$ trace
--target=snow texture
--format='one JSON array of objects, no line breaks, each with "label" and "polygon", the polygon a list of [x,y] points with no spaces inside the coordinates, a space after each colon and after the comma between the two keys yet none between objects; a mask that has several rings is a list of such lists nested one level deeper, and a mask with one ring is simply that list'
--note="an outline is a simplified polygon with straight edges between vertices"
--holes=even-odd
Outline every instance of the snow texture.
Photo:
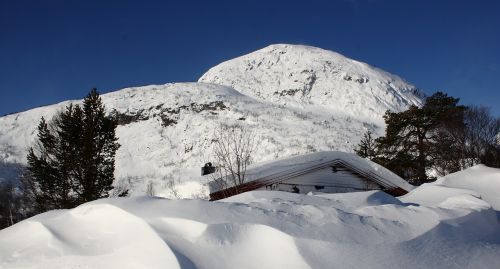
[{"label": "snow texture", "polygon": [[[0,231],[0,268],[151,268],[217,269],[234,268],[376,268],[384,269],[417,268],[500,268],[500,231],[499,214],[488,202],[477,197],[499,197],[500,170],[478,166],[439,180],[433,192],[421,195],[428,185],[417,188],[400,200],[380,191],[337,194],[307,195],[268,191],[247,192],[218,202],[202,200],[170,200],[162,198],[143,197],[103,199],[84,204],[74,209],[51,211],[26,220]],[[446,188],[459,189],[463,192],[445,190]],[[483,186],[493,186],[489,190]]]},{"label": "snow texture", "polygon": [[[368,129],[380,136],[384,131],[382,115],[387,110],[402,111],[412,104],[421,105],[419,90],[398,77],[363,63],[352,60],[333,52],[311,47],[291,45],[273,45],[248,55],[220,64],[204,74],[199,83],[178,83],[129,88],[101,95],[109,113],[116,115],[120,120],[117,135],[121,146],[116,156],[115,186],[119,189],[129,189],[132,195],[144,195],[149,186],[158,195],[166,197],[204,197],[208,196],[207,179],[200,177],[200,168],[207,162],[212,161],[211,152],[214,129],[222,123],[227,124],[242,123],[252,129],[259,145],[253,157],[255,163],[312,152],[332,150],[350,152]],[[0,176],[13,177],[12,169],[26,164],[26,154],[36,137],[36,128],[41,116],[50,119],[70,103],[80,103],[82,100],[74,100],[0,117],[0,162],[6,164],[0,168]]]},{"label": "snow texture", "polygon": [[212,68],[199,79],[200,82],[208,82],[232,87],[244,94],[275,103],[305,107],[312,104],[317,109],[323,109],[360,118],[365,118],[379,121],[386,110],[399,111],[406,109],[410,105],[420,105],[422,94],[416,87],[406,82],[399,77],[357,61],[347,58],[340,54],[314,47],[298,45],[276,44],[237,58],[222,63]]},{"label": "snow texture", "polygon": [[401,198],[404,202],[411,202],[418,201],[422,204],[433,206],[446,202],[447,199],[461,194],[466,195],[470,195],[484,200],[496,210],[500,212],[500,169],[492,168],[482,165],[477,165],[468,169],[447,175],[431,183],[424,184],[417,189]]}]

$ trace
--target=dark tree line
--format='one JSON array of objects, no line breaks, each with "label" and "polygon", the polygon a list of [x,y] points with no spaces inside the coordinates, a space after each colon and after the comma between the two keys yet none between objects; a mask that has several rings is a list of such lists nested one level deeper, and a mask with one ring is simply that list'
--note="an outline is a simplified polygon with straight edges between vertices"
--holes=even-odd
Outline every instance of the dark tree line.
[{"label": "dark tree line", "polygon": [[23,207],[26,203],[23,199],[22,191],[14,184],[9,181],[7,182],[1,182],[0,187],[0,229],[12,225],[28,216],[27,210],[24,210]]},{"label": "dark tree line", "polygon": [[384,136],[374,139],[371,132],[367,132],[355,150],[358,155],[368,158],[386,167],[410,182],[417,185],[435,180],[435,176],[440,176],[461,170],[479,163],[494,167],[500,167],[500,148],[499,144],[500,120],[492,116],[487,108],[481,107],[467,107],[458,104],[459,100],[441,92],[437,92],[426,99],[423,107],[411,106],[408,110],[401,112],[393,112],[387,111],[384,117],[386,125],[386,131]]}]

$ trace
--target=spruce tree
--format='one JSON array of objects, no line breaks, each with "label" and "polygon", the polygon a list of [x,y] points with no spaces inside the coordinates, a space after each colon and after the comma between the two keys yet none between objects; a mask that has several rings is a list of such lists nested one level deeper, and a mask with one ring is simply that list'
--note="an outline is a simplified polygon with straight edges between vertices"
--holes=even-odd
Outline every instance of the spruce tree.
[{"label": "spruce tree", "polygon": [[115,132],[117,124],[116,120],[105,116],[105,108],[99,95],[96,89],[93,89],[84,100],[83,105],[83,128],[81,150],[81,166],[83,174],[80,179],[81,193],[84,202],[106,197],[108,193],[112,188],[112,184],[114,180],[115,153],[119,146]]},{"label": "spruce tree", "polygon": [[27,175],[34,183],[35,200],[38,211],[44,211],[52,209],[68,208],[74,206],[74,198],[71,193],[70,184],[70,180],[61,168],[65,166],[60,159],[61,152],[60,147],[61,142],[56,132],[50,130],[49,125],[43,117],[38,126],[38,141],[35,148],[30,148],[27,158],[28,162],[28,169],[30,173]]},{"label": "spruce tree", "polygon": [[115,119],[105,115],[105,108],[96,89],[92,89],[83,102],[83,106],[77,105],[69,105],[48,124],[43,117],[38,126],[38,140],[36,145],[30,149],[27,157],[29,173],[27,177],[33,187],[31,191],[34,195],[40,211],[58,208],[70,208],[82,203],[105,197],[112,188],[114,177],[114,159],[116,151],[119,147],[115,133],[117,123]]}]

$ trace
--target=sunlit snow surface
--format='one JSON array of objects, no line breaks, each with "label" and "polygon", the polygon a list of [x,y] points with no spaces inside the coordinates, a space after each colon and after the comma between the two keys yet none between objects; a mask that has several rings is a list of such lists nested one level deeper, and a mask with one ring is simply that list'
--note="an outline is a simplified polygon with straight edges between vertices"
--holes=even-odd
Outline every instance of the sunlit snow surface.
[{"label": "sunlit snow surface", "polygon": [[432,268],[500,268],[500,228],[497,203],[493,209],[487,201],[500,195],[500,170],[477,166],[416,189],[400,200],[379,191],[339,194],[304,195],[281,192],[261,191],[248,192],[219,202],[210,202],[203,200],[171,200],[145,197],[104,199],[82,205],[72,210],[52,211],[32,218],[0,231],[0,268],[227,268]]},{"label": "sunlit snow surface", "polygon": [[283,44],[275,44],[237,58],[226,61],[210,69],[200,78],[198,82],[208,82],[231,87],[246,95],[259,99],[288,106],[309,107],[314,106],[317,110],[334,111],[338,114],[349,115],[356,118],[365,118],[369,121],[379,121],[386,110],[397,111],[405,110],[409,105],[420,105],[422,94],[417,88],[399,77],[369,65],[365,63],[350,59],[338,53],[310,46]]}]

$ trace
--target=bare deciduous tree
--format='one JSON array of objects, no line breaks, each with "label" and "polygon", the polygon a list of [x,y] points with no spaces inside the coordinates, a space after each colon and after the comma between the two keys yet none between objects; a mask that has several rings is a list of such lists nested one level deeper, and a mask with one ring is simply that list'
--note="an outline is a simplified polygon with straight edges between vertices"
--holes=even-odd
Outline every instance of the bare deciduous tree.
[{"label": "bare deciduous tree", "polygon": [[156,192],[154,187],[154,183],[151,181],[149,181],[146,187],[146,195],[149,196],[155,196]]},{"label": "bare deciduous tree", "polygon": [[25,195],[24,191],[21,184],[16,183],[9,181],[4,181],[0,180],[0,229],[13,225],[18,222],[26,218],[39,213],[33,207],[33,200],[29,200]]},{"label": "bare deciduous tree", "polygon": [[216,172],[212,174],[213,183],[215,182],[219,189],[225,189],[231,187],[236,187],[241,185],[247,181],[247,166],[251,163],[253,154],[255,147],[255,136],[248,128],[240,124],[228,125],[221,124],[214,132],[213,144],[213,157],[216,168]]},{"label": "bare deciduous tree", "polygon": [[178,185],[179,185],[179,181],[174,179],[175,178],[170,178],[166,179],[166,188],[175,199],[180,199],[182,198],[179,192]]},{"label": "bare deciduous tree", "polygon": [[480,106],[472,106],[466,111],[465,118],[466,129],[465,132],[465,145],[467,146],[468,166],[471,166],[480,163],[492,166],[499,166],[499,149],[496,141],[500,131],[500,118],[493,117],[488,108]]}]

